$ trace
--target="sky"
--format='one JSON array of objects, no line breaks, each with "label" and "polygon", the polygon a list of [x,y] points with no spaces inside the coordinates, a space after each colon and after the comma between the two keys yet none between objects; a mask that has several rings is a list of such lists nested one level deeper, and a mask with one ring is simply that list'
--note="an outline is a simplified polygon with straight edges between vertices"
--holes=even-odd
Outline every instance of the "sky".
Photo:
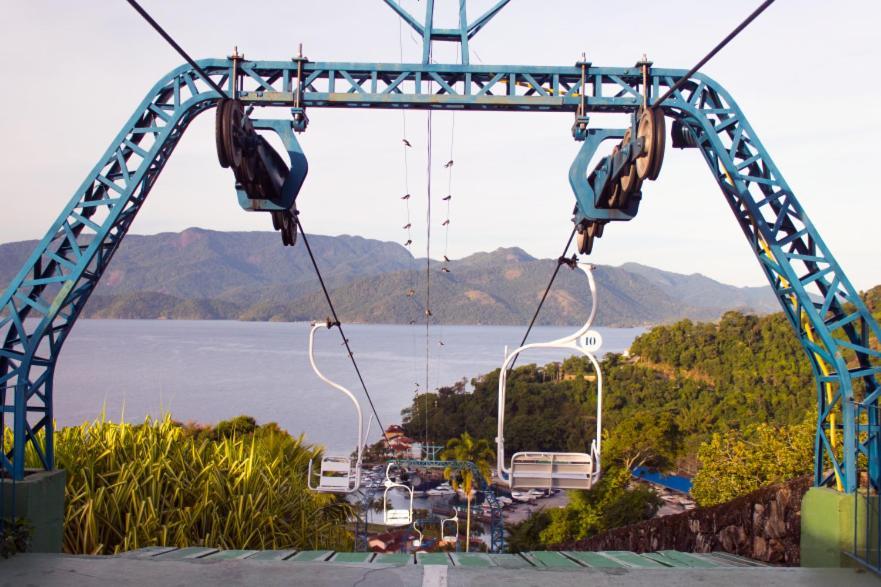
[{"label": "sky", "polygon": [[[881,131],[878,27],[881,5],[877,0],[779,0],[703,69],[730,91],[850,279],[859,290],[881,283],[877,238],[881,208],[873,154]],[[153,83],[182,61],[123,0],[1,2],[0,54],[7,73],[0,99],[0,242],[41,238]],[[433,215],[431,255],[455,257],[517,245],[536,257],[558,257],[570,231],[574,199],[566,175],[579,146],[570,136],[571,115],[540,113],[437,113],[433,115]],[[631,66],[645,53],[658,67],[689,68],[751,11],[759,0],[633,0],[627,4],[589,0],[514,0],[472,41],[472,62],[490,64],[572,65],[584,51],[597,66]],[[399,196],[410,191],[414,254],[425,255],[426,114],[421,112],[312,110],[309,130],[299,137],[309,161],[309,175],[298,199],[303,224],[310,233],[357,235],[404,244],[407,215]],[[379,0],[298,1],[142,0],[142,4],[195,58],[226,57],[236,45],[250,59],[288,59],[302,42],[306,57],[316,61],[418,62],[422,47],[396,15]],[[660,179],[646,184],[640,213],[634,221],[609,225],[590,258],[599,265],[637,262],[684,274],[699,273],[736,285],[764,285],[765,277],[698,151],[668,149]],[[218,230],[269,230],[268,215],[244,212],[237,206],[231,173],[216,164],[212,112],[192,123],[133,225],[132,233],[152,234],[195,226]],[[449,22],[457,0],[438,0],[440,27]],[[448,240],[440,224],[447,216],[441,195],[453,194]],[[434,50],[439,61],[454,61],[455,47],[444,42]],[[493,2],[472,0],[469,11],[474,18]],[[422,2],[402,0],[422,20]],[[413,143],[404,166],[401,137]],[[616,124],[617,119],[594,115],[593,124]],[[454,158],[452,179],[442,164]]]}]

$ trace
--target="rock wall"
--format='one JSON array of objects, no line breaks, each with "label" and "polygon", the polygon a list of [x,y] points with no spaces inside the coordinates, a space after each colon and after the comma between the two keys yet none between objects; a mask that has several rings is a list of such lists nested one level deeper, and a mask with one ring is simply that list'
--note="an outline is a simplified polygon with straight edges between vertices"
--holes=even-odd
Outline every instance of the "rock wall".
[{"label": "rock wall", "polygon": [[724,551],[762,561],[796,567],[800,562],[800,515],[802,498],[811,485],[811,476],[806,476],[781,484],[769,486],[726,503],[645,521],[634,525],[618,528],[577,542],[558,546],[559,550],[627,550],[639,553],[670,549],[688,552]]}]

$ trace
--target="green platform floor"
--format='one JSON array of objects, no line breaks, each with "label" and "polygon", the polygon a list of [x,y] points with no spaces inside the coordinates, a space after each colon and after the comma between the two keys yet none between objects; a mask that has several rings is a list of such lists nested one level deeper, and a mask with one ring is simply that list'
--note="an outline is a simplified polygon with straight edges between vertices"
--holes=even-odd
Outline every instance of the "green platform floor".
[{"label": "green platform floor", "polygon": [[219,550],[211,548],[172,548],[154,547],[114,556],[92,556],[32,553],[18,554],[6,560],[0,559],[0,587],[19,587],[33,585],[43,587],[117,587],[121,586],[206,587],[256,586],[267,587],[302,585],[325,587],[479,587],[497,585],[508,587],[567,587],[574,585],[597,587],[681,587],[687,585],[706,587],[787,587],[794,585],[825,587],[878,587],[879,577],[853,569],[820,569],[768,567],[750,560],[721,553],[693,554],[667,551],[643,554],[617,551],[597,552],[538,552],[491,555],[479,553],[431,553],[419,555],[335,552],[330,550],[294,551]]},{"label": "green platform floor", "polygon": [[196,560],[205,561],[234,560],[260,562],[268,560],[302,563],[368,564],[402,566],[411,565],[444,565],[450,567],[526,569],[546,569],[575,570],[585,568],[614,569],[714,568],[749,567],[767,566],[749,559],[725,553],[694,554],[675,551],[663,551],[644,554],[622,551],[592,552],[570,552],[540,551],[517,554],[454,553],[367,553],[337,552],[330,550],[280,551],[226,550],[193,547],[180,549],[165,547],[150,547],[118,555],[123,557],[156,560]]}]

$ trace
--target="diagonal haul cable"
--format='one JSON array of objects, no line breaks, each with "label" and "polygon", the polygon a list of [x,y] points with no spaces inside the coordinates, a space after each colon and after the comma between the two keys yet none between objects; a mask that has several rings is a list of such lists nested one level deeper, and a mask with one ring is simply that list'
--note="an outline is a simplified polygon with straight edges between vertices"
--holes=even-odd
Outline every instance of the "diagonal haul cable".
[{"label": "diagonal haul cable", "polygon": [[360,383],[378,424],[382,432],[387,445],[389,444],[389,439],[387,435],[385,427],[383,426],[363,378],[350,346],[348,337],[346,337],[332,301],[305,232],[298,216],[295,216],[297,227],[302,237],[305,246],[327,302],[334,321],[334,325],[339,330],[350,359],[353,365]]},{"label": "diagonal haul cable", "polygon": [[684,75],[657,100],[653,103],[652,107],[656,107],[662,103],[683,86],[690,78],[695,73],[741,32],[767,8],[775,1],[773,0],[766,0],[730,33],[690,70]]},{"label": "diagonal haul cable", "polygon": [[[545,301],[556,278],[562,265],[567,264],[566,256],[576,232],[574,227],[565,246],[562,255],[557,259],[557,264],[535,312],[525,333],[520,343],[517,348],[523,347],[535,323]],[[509,372],[513,369],[519,356],[519,353],[512,361],[508,371]]]},{"label": "diagonal haul cable", "polygon": [[215,82],[211,79],[208,75],[173,39],[140,5],[136,0],[126,0],[164,39],[194,68],[198,75],[222,97],[227,97],[226,92]]},{"label": "diagonal haul cable", "polygon": [[[350,359],[376,419],[377,423],[383,431],[383,435],[387,444],[389,440],[378,414],[372,399],[370,396],[350,346],[334,307],[305,233],[298,217],[296,221],[313,266],[332,314],[335,323],[342,337]],[[126,0],[196,71],[202,79],[214,89],[221,96],[225,98],[226,94],[207,74],[173,39],[135,0]]]}]

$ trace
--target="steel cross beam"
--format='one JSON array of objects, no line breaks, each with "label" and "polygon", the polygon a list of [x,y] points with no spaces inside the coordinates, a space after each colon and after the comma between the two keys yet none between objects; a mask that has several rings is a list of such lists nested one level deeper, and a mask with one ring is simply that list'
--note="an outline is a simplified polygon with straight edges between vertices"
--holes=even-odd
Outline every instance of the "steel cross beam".
[{"label": "steel cross beam", "polygon": [[[857,488],[856,461],[858,454],[872,455],[870,477],[875,488],[881,487],[879,423],[876,416],[857,422],[853,401],[876,407],[881,391],[879,380],[881,331],[732,98],[717,82],[697,74],[662,106],[668,116],[680,119],[698,138],[699,146],[807,354],[816,374],[818,406],[815,467],[815,484],[824,484],[834,477],[844,491],[853,492]],[[19,480],[24,476],[25,447],[45,469],[54,466],[51,421],[54,366],[62,344],[187,125],[196,115],[214,105],[218,96],[186,65],[159,80],[117,136],[0,299],[0,428],[5,429],[7,416],[12,419],[13,447],[0,450],[0,466]],[[284,106],[327,107],[576,112],[583,100],[585,112],[633,113],[643,104],[641,68],[598,68],[585,63],[582,86],[582,67],[495,66],[399,64],[314,63],[298,61],[256,61],[239,63],[243,101],[256,106]],[[648,80],[650,98],[672,86],[685,70],[651,68]],[[219,85],[233,86],[230,60],[205,60],[199,63]]]},{"label": "steel cross beam", "polygon": [[[303,62],[301,80],[297,80],[297,64],[293,62],[243,62],[240,66],[245,76],[241,100],[255,105],[274,106],[292,106],[299,91],[301,104],[306,107],[388,108],[574,112],[581,102],[582,67],[576,65],[556,67],[540,66],[428,64],[395,64]],[[630,112],[643,102],[639,87],[642,77],[642,68],[594,68],[586,64],[584,89],[588,111]],[[204,67],[212,71],[229,69],[229,61],[206,61]],[[668,76],[682,75],[685,70],[654,70],[656,77],[663,71]]]}]

